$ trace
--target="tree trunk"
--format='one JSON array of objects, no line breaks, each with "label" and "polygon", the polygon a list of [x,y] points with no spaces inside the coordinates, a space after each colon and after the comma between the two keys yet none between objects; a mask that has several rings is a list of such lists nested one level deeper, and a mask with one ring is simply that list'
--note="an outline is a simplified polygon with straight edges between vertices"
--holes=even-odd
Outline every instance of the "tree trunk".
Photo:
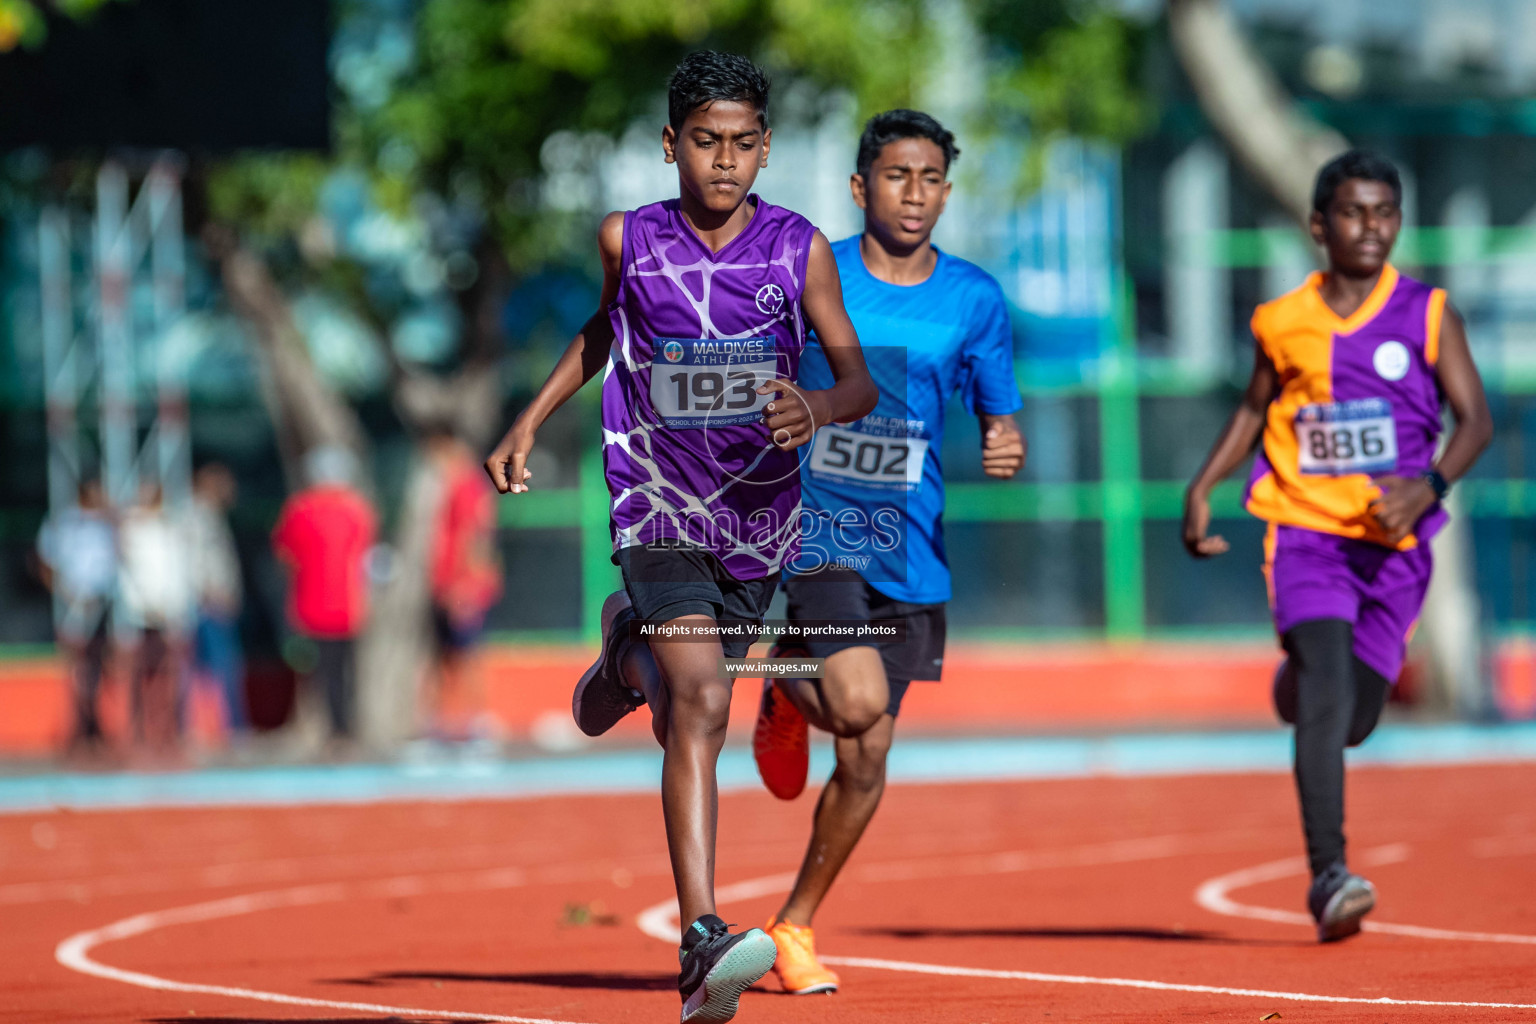
[{"label": "tree trunk", "polygon": [[1302,113],[1284,92],[1277,78],[1242,35],[1231,13],[1220,0],[1168,0],[1168,20],[1174,48],[1204,112],[1248,174],[1300,224],[1310,221],[1312,182],[1322,164],[1348,147],[1347,141],[1335,131]]},{"label": "tree trunk", "polygon": [[[260,357],[262,397],[274,427],[287,488],[291,493],[304,485],[303,453],[319,445],[336,445],[352,452],[359,465],[364,465],[364,431],[354,411],[317,373],[288,303],[261,257],[242,246],[231,230],[212,224],[204,233],[209,249],[218,261],[226,297],[251,328]],[[328,732],[327,715],[322,695],[301,683],[290,719],[284,730],[285,741],[299,755],[313,754],[321,748]]]},{"label": "tree trunk", "polygon": [[418,728],[421,690],[430,667],[434,639],[430,630],[429,557],[432,533],[442,491],[437,465],[417,453],[406,486],[393,535],[389,577],[375,589],[372,613],[358,652],[358,720],[361,737],[375,749],[388,750],[411,738]]},{"label": "tree trunk", "polygon": [[[388,577],[375,589],[371,616],[358,645],[357,719],[360,739],[374,750],[387,751],[411,736],[417,725],[420,690],[432,656],[428,564],[432,532],[441,492],[439,468],[418,449],[396,521]],[[273,421],[290,491],[303,483],[302,454],[318,444],[339,445],[354,453],[360,465],[366,465],[366,436],[355,411],[325,381],[315,368],[286,300],[262,258],[237,244],[232,234],[216,228],[209,231],[210,248],[219,259],[226,292],[234,308],[251,324],[262,357],[264,401]],[[391,394],[400,419],[418,436],[430,425],[448,425],[478,447],[499,427],[501,388],[494,361],[499,353],[498,314],[505,276],[490,261],[480,287],[465,297],[468,340],[464,365],[447,379],[407,368],[386,348],[392,367]],[[293,729],[298,744],[309,747],[323,737],[322,704],[301,693]]]},{"label": "tree trunk", "polygon": [[322,444],[344,447],[360,460],[366,449],[365,433],[354,411],[316,372],[304,339],[293,320],[291,309],[262,258],[229,239],[215,244],[226,295],[253,329],[270,386],[264,395],[279,431],[280,450],[291,486],[302,478],[300,461],[306,450]]},{"label": "tree trunk", "polygon": [[[360,661],[360,678],[369,680],[368,705],[361,709],[363,726],[378,744],[389,746],[409,738],[419,723],[422,688],[433,666],[435,638],[431,635],[429,562],[433,530],[442,492],[441,467],[418,447],[395,533],[392,578],[381,588]],[[391,396],[398,417],[418,437],[433,428],[448,428],[480,451],[499,430],[502,393],[497,364],[501,351],[500,315],[507,277],[505,263],[489,238],[485,238],[476,253],[481,270],[477,283],[459,296],[465,327],[460,368],[450,376],[440,376],[410,368],[389,348],[385,354],[391,365]]]},{"label": "tree trunk", "polygon": [[[353,453],[358,465],[367,466],[365,433],[354,409],[331,388],[316,369],[293,318],[290,307],[262,258],[230,240],[217,247],[226,295],[254,330],[263,369],[263,398],[276,429],[289,491],[303,484],[303,453],[319,445],[338,445]],[[434,507],[427,507],[433,491],[417,461],[397,523],[391,576],[374,592],[372,611],[358,645],[356,707],[359,738],[370,748],[386,751],[411,731],[414,707],[428,643],[425,568],[425,549]],[[301,692],[289,730],[296,747],[313,751],[324,740],[323,707],[316,694]],[[357,484],[368,491],[368,474]]]}]

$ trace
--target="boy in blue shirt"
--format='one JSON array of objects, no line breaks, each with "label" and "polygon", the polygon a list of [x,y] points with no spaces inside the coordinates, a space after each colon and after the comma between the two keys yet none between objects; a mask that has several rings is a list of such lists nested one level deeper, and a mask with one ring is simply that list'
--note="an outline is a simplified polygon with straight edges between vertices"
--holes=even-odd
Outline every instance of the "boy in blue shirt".
[{"label": "boy in blue shirt", "polygon": [[[795,575],[784,583],[790,621],[806,627],[828,622],[878,622],[904,631],[891,642],[848,636],[781,643],[776,653],[825,659],[824,678],[766,681],[754,736],[754,755],[766,786],[784,800],[800,794],[808,774],[808,723],[834,734],[837,766],[817,805],[811,841],[790,898],[768,924],[778,951],[775,970],[787,992],[835,992],[839,980],[815,956],[811,922],[815,911],[878,807],[896,716],[911,680],[939,680],[945,640],[945,605],[952,593],[942,537],[943,481],[940,462],[946,401],[956,390],[981,422],[983,468],[990,477],[1008,480],[1024,465],[1025,442],[1012,416],[1022,405],[1014,374],[1012,336],[1004,297],[998,283],[978,267],[935,248],[930,237],[951,189],[946,173],[958,153],[952,134],[929,115],[909,110],[892,110],[870,119],[861,138],[851,194],[866,215],[863,233],[832,245],[848,308],[881,398],[873,413],[846,425],[831,424],[818,431],[801,470],[806,526]],[[832,378],[818,348],[809,348],[801,365],[800,385],[816,389]]]}]

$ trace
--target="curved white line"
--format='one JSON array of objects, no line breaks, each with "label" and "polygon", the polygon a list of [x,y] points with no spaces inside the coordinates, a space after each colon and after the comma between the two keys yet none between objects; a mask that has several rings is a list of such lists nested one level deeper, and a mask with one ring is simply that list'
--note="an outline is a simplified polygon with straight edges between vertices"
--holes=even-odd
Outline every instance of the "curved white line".
[{"label": "curved white line", "polygon": [[[1219,833],[1208,836],[1162,836],[1108,842],[1061,850],[1019,851],[887,862],[858,866],[848,873],[852,879],[865,882],[901,881],[927,877],[953,877],[1011,873],[1060,867],[1074,867],[1155,859],[1175,855],[1188,847],[1208,850],[1231,841],[1233,835]],[[749,880],[720,888],[714,896],[717,905],[749,900],[790,890],[797,876],[793,872]],[[647,935],[676,944],[680,937],[676,899],[659,902],[639,913],[636,925]]]},{"label": "curved white line", "polygon": [[[824,956],[819,957],[826,964],[942,976],[969,977],[1275,999],[1291,1001],[1349,1004],[1528,1009],[1536,1010],[1536,1004],[1353,997],[1121,978],[973,968],[875,958]],[[1179,837],[1161,837],[1102,844],[1062,851],[1018,852],[990,856],[998,873],[1048,867],[1124,862],[1170,856],[1181,844]],[[788,891],[794,884],[795,874],[779,874],[747,880],[717,889],[715,897],[718,906]],[[671,944],[679,941],[678,907],[676,900],[665,900],[643,910],[636,920],[641,932]],[[1247,884],[1296,873],[1297,863],[1304,872],[1306,864],[1299,858],[1290,858],[1232,874],[1256,875]],[[889,871],[893,865],[875,865],[862,870],[868,881],[918,878],[915,862],[902,862],[900,871]],[[1397,844],[1366,852],[1361,862],[1386,863],[1405,858],[1408,847]],[[1310,917],[1256,907],[1241,915],[1286,921],[1298,916],[1310,926]],[[934,875],[949,875],[950,860],[935,864]],[[981,874],[980,862],[964,873]]]},{"label": "curved white line", "polygon": [[[719,888],[714,895],[717,906],[789,891],[797,877],[793,872],[762,877]],[[679,908],[676,898],[662,901],[644,910],[637,916],[636,924],[643,933],[674,945],[680,941]]]},{"label": "curved white line", "polygon": [[422,876],[403,876],[361,886],[334,883],[303,886],[222,899],[136,915],[99,928],[80,932],[61,941],[54,952],[59,964],[81,973],[147,989],[212,995],[270,1003],[453,1020],[486,1020],[511,1024],[578,1024],[574,1022],[486,1013],[413,1008],[296,996],[239,987],[183,982],[105,965],[90,955],[98,945],[138,936],[164,927],[233,917],[276,908],[304,906],[353,898],[388,897],[497,888],[509,888],[526,884],[526,875],[515,867],[434,878]]},{"label": "curved white line", "polygon": [[[1195,902],[1206,910],[1222,915],[1313,927],[1314,923],[1309,914],[1238,902],[1229,897],[1231,891],[1283,878],[1304,875],[1308,868],[1303,857],[1290,857],[1228,873],[1208,880],[1200,885],[1195,892]],[[1366,920],[1361,927],[1372,932],[1448,941],[1465,941],[1536,945],[1536,935],[1464,931]],[[1407,858],[1409,848],[1404,844],[1394,844],[1364,852],[1361,858],[1362,863],[1377,865],[1398,862]]]},{"label": "curved white line", "polygon": [[1165,982],[1160,981],[956,967],[901,961],[854,957],[821,957],[824,962],[841,966],[851,966],[934,975],[1022,980],[1050,983],[1107,986],[1150,990],[1282,999],[1291,1001],[1385,1005],[1536,1009],[1536,1004],[1400,999],[1389,997],[1364,998]]}]

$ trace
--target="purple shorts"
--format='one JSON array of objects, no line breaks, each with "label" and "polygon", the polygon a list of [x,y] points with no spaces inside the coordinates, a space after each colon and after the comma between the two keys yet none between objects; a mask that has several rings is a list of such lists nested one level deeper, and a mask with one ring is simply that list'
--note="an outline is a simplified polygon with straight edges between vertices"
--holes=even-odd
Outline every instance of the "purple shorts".
[{"label": "purple shorts", "polygon": [[1355,655],[1389,681],[1395,681],[1400,673],[1408,640],[1420,614],[1432,571],[1433,559],[1427,540],[1409,551],[1399,551],[1366,541],[1351,539],[1297,527],[1271,523],[1265,542],[1266,558],[1265,570],[1276,629],[1282,635],[1301,622],[1326,618],[1343,619],[1353,624],[1353,646]]}]

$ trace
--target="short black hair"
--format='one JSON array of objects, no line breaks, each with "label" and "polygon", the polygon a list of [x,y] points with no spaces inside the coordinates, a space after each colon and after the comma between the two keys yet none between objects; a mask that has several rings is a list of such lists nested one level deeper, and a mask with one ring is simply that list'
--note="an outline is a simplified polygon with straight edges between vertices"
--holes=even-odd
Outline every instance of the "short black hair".
[{"label": "short black hair", "polygon": [[1372,152],[1360,150],[1349,150],[1327,163],[1318,173],[1313,194],[1313,211],[1325,214],[1339,187],[1345,180],[1356,179],[1385,183],[1392,188],[1395,200],[1400,206],[1402,201],[1402,188],[1399,173],[1395,165],[1387,158]]},{"label": "short black hair", "polygon": [[910,138],[925,138],[935,143],[943,152],[945,173],[961,152],[955,144],[953,133],[944,128],[935,118],[923,112],[909,109],[894,109],[877,114],[868,120],[860,137],[857,160],[857,173],[866,179],[883,148],[890,143]]},{"label": "short black hair", "polygon": [[764,71],[750,60],[739,55],[709,50],[700,50],[688,54],[674,70],[669,81],[668,103],[669,123],[675,132],[680,132],[687,115],[700,106],[715,101],[736,101],[750,104],[756,109],[761,128],[767,130],[770,80]]}]

